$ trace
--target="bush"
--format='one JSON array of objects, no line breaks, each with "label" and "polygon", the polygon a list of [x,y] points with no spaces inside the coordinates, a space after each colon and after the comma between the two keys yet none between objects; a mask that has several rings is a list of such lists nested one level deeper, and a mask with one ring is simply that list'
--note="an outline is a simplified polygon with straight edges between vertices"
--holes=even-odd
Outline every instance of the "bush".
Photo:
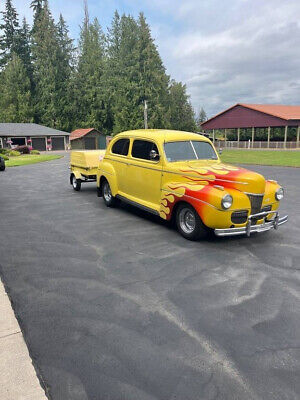
[{"label": "bush", "polygon": [[41,153],[37,150],[32,150],[31,149],[30,154],[36,155],[39,155]]},{"label": "bush", "polygon": [[19,156],[22,154],[20,152],[15,150],[12,150],[9,152],[9,156],[13,156],[14,157]]},{"label": "bush", "polygon": [[9,157],[5,154],[2,153],[0,156],[1,159],[2,157],[5,161],[9,160]]},{"label": "bush", "polygon": [[10,151],[10,149],[4,148],[0,148],[0,154],[8,154]]},{"label": "bush", "polygon": [[24,145],[20,146],[19,146],[14,149],[14,150],[18,151],[22,154],[30,154],[30,148],[28,146]]}]

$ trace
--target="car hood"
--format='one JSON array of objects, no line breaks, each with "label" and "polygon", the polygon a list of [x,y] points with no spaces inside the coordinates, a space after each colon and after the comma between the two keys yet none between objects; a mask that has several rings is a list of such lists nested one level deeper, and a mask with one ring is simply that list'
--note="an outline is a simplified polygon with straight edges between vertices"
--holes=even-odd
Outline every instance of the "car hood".
[{"label": "car hood", "polygon": [[244,192],[249,193],[263,194],[265,190],[265,180],[263,176],[255,172],[240,167],[222,163],[220,161],[206,160],[194,160],[196,161],[191,161],[171,163],[166,167],[166,172],[175,173],[181,182],[196,183],[206,182],[212,185],[217,185],[225,187],[237,189]]}]

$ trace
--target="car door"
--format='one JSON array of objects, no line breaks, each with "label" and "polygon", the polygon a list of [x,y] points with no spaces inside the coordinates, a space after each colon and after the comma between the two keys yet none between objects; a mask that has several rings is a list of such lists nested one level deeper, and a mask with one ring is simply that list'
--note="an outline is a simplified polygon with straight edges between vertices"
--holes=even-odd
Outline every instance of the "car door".
[{"label": "car door", "polygon": [[113,166],[116,173],[118,185],[118,190],[119,194],[123,194],[126,187],[126,180],[128,164],[128,155],[130,143],[130,138],[120,138],[112,145],[110,153],[106,158],[109,158]]},{"label": "car door", "polygon": [[[126,193],[130,199],[152,209],[159,210],[160,204],[160,199],[162,168],[162,161],[159,156],[158,148],[155,142],[150,140],[137,138],[133,140],[126,179]],[[158,155],[157,159],[151,159],[150,153],[153,149]]]}]

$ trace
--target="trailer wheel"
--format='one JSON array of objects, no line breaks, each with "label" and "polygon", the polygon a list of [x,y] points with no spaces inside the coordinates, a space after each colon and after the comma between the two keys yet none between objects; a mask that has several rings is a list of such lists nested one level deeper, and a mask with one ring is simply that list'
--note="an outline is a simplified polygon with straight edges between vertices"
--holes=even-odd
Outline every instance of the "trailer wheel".
[{"label": "trailer wheel", "polygon": [[104,202],[107,207],[113,207],[117,205],[118,203],[118,199],[117,199],[112,195],[110,186],[107,180],[105,180],[102,185],[102,195]]},{"label": "trailer wheel", "polygon": [[75,175],[73,174],[71,177],[71,181],[73,189],[76,191],[80,191],[81,189],[81,181],[80,179],[76,179]]},{"label": "trailer wheel", "polygon": [[1,156],[0,158],[0,171],[4,171],[5,169],[5,161]]}]

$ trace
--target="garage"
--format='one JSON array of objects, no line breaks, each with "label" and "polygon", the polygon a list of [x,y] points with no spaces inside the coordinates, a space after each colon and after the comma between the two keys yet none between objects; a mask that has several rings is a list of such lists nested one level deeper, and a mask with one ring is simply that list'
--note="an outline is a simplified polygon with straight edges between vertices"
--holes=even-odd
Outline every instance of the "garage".
[{"label": "garage", "polygon": [[65,150],[65,146],[64,137],[60,136],[52,136],[51,138],[52,150]]},{"label": "garage", "polygon": [[90,150],[96,149],[96,138],[94,137],[85,137],[84,140],[85,145],[85,149]]},{"label": "garage", "polygon": [[32,146],[34,150],[45,151],[46,151],[46,140],[43,136],[43,138],[32,138]]},{"label": "garage", "polygon": [[26,142],[25,137],[18,137],[14,138],[11,138],[11,144],[14,146],[21,146],[26,144]]}]

